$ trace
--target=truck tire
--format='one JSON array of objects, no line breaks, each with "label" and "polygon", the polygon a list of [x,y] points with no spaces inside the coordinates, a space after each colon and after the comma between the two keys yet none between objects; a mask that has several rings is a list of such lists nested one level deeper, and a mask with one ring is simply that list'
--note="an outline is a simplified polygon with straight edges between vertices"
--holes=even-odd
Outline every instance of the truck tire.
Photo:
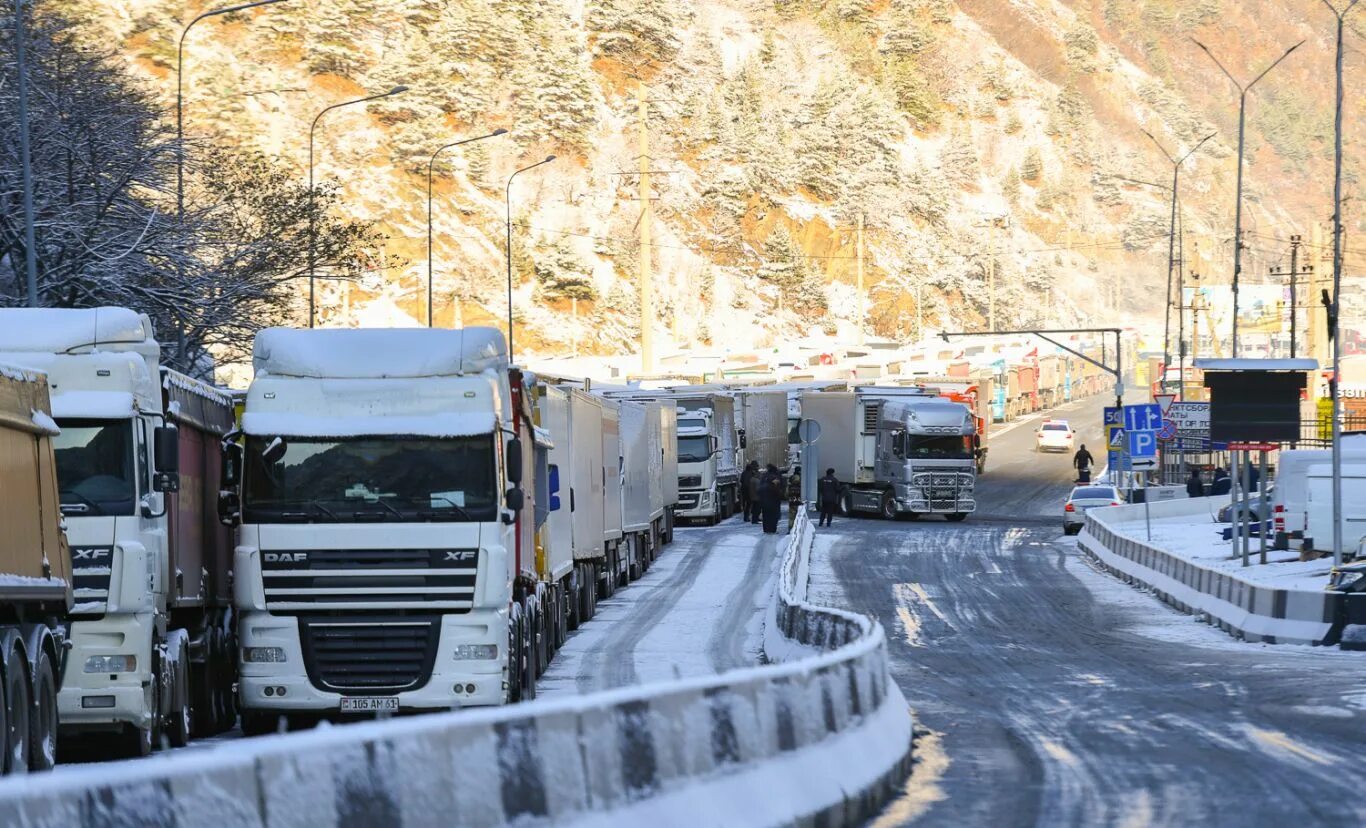
[{"label": "truck tire", "polygon": [[509,624],[508,667],[508,702],[515,703],[522,701],[522,681],[524,674],[523,664],[525,655],[523,649],[524,636],[522,630],[522,617],[518,606],[513,604],[513,608],[519,610]]},{"label": "truck tire", "polygon": [[535,699],[535,684],[538,672],[536,639],[537,619],[531,612],[529,604],[524,601],[522,631],[523,638],[522,647],[523,654],[522,665],[523,673],[521,683],[521,698],[525,701],[531,701]]},{"label": "truck tire", "polygon": [[217,715],[219,732],[231,730],[236,723],[238,716],[235,683],[238,672],[238,647],[230,616],[226,612],[222,619],[218,635],[219,649],[222,667],[219,672],[219,681],[217,699]]},{"label": "truck tire", "polygon": [[31,687],[21,642],[18,638],[14,638],[5,652],[4,676],[5,682],[5,716],[7,727],[4,734],[4,772],[8,774],[21,774],[27,772],[29,765],[31,730],[32,702]]},{"label": "truck tire", "polygon": [[167,724],[168,741],[172,747],[184,747],[190,740],[194,713],[191,694],[189,651],[187,639],[181,638],[176,657],[170,666],[171,674],[170,713]]},{"label": "truck tire", "polygon": [[967,517],[967,513],[963,513],[951,513],[945,515],[946,520],[950,522],[963,522]]},{"label": "truck tire", "polygon": [[852,498],[850,490],[846,488],[841,490],[839,498],[839,510],[842,517],[849,517],[853,515]]},{"label": "truck tire", "polygon": [[879,513],[882,518],[886,520],[895,520],[898,514],[895,500],[891,493],[887,492],[882,495],[879,506]]},{"label": "truck tire", "polygon": [[52,658],[46,647],[40,647],[37,662],[33,674],[33,702],[31,726],[29,766],[31,770],[51,770],[56,764],[56,745],[58,724],[56,671]]}]

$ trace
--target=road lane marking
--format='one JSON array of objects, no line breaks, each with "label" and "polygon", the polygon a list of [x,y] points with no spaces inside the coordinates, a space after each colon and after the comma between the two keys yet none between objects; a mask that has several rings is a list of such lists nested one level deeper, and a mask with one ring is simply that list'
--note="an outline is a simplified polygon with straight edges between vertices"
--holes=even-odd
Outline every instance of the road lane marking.
[{"label": "road lane marking", "polygon": [[934,804],[948,798],[940,783],[951,761],[942,743],[942,734],[934,731],[917,731],[914,741],[914,766],[900,797],[888,804],[882,814],[870,824],[870,828],[890,828],[907,824],[919,818]]},{"label": "road lane marking", "polygon": [[1244,725],[1246,732],[1263,751],[1270,754],[1286,754],[1322,766],[1337,764],[1340,760],[1336,757],[1315,750],[1294,740],[1282,731],[1261,729],[1251,725]]},{"label": "road lane marking", "polygon": [[1041,745],[1045,752],[1055,760],[1070,767],[1076,767],[1080,765],[1080,760],[1073,753],[1060,743],[1045,738],[1041,740]]}]

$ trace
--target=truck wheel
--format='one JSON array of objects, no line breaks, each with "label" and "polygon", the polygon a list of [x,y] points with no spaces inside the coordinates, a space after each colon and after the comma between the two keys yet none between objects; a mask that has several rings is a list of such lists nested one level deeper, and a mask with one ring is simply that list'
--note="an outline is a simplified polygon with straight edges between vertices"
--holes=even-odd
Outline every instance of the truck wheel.
[{"label": "truck wheel", "polygon": [[840,493],[839,504],[839,509],[842,517],[848,517],[852,515],[853,511],[851,493],[846,489]]},{"label": "truck wheel", "polygon": [[961,522],[965,520],[967,516],[967,513],[963,513],[953,513],[945,515],[946,520],[950,522]]},{"label": "truck wheel", "polygon": [[142,729],[129,723],[120,736],[120,755],[125,757],[140,758],[148,756],[153,752],[154,732],[152,725]]},{"label": "truck wheel", "polygon": [[171,663],[171,704],[167,735],[171,747],[184,747],[190,740],[193,713],[191,697],[189,651],[187,641],[182,637],[175,660]]},{"label": "truck wheel", "polygon": [[203,632],[203,664],[189,664],[193,719],[193,737],[200,738],[215,734],[218,730],[217,672],[219,668],[220,645],[216,637],[217,631],[211,619]]},{"label": "truck wheel", "polygon": [[882,518],[888,520],[895,520],[897,516],[897,511],[895,499],[890,493],[884,493],[880,501],[879,511]]},{"label": "truck wheel", "polygon": [[521,682],[521,698],[525,701],[531,701],[535,699],[535,683],[538,673],[536,640],[537,620],[533,615],[528,615],[528,605],[524,604],[522,629],[523,639],[522,647],[523,655],[522,664],[523,674]]},{"label": "truck wheel", "polygon": [[33,701],[30,742],[30,760],[29,765],[31,770],[49,770],[56,765],[56,746],[58,719],[57,706],[57,691],[54,665],[46,648],[40,648],[37,665],[34,671],[33,688]]},{"label": "truck wheel", "polygon": [[522,681],[524,674],[523,664],[525,655],[523,648],[522,618],[519,612],[517,616],[509,625],[508,670],[509,681],[508,698],[510,703],[520,702],[522,698]]},{"label": "truck wheel", "polygon": [[219,632],[219,650],[222,668],[219,673],[219,682],[217,700],[217,715],[220,732],[232,729],[238,718],[236,691],[234,687],[238,670],[237,664],[238,652],[236,637],[232,629],[231,621],[226,615],[223,620],[223,626]]},{"label": "truck wheel", "polygon": [[27,773],[30,751],[31,724],[31,690],[21,644],[16,637],[8,650],[4,667],[6,716],[7,727],[4,736],[4,772],[8,774]]}]

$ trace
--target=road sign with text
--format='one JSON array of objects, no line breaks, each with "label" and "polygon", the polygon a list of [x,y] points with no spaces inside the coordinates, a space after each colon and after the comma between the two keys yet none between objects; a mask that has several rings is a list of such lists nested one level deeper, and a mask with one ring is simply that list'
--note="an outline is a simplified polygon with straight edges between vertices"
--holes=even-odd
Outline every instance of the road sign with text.
[{"label": "road sign with text", "polygon": [[1103,421],[1105,426],[1116,425],[1122,425],[1123,421],[1122,409],[1118,407],[1104,407],[1104,417]]}]

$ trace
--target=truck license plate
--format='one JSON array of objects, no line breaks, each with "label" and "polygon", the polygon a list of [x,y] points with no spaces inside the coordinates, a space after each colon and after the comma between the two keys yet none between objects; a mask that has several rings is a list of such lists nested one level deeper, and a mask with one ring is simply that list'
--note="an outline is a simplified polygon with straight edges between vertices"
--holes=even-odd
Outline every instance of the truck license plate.
[{"label": "truck license plate", "polygon": [[342,697],[340,701],[340,712],[397,712],[399,708],[399,699],[395,697]]}]

